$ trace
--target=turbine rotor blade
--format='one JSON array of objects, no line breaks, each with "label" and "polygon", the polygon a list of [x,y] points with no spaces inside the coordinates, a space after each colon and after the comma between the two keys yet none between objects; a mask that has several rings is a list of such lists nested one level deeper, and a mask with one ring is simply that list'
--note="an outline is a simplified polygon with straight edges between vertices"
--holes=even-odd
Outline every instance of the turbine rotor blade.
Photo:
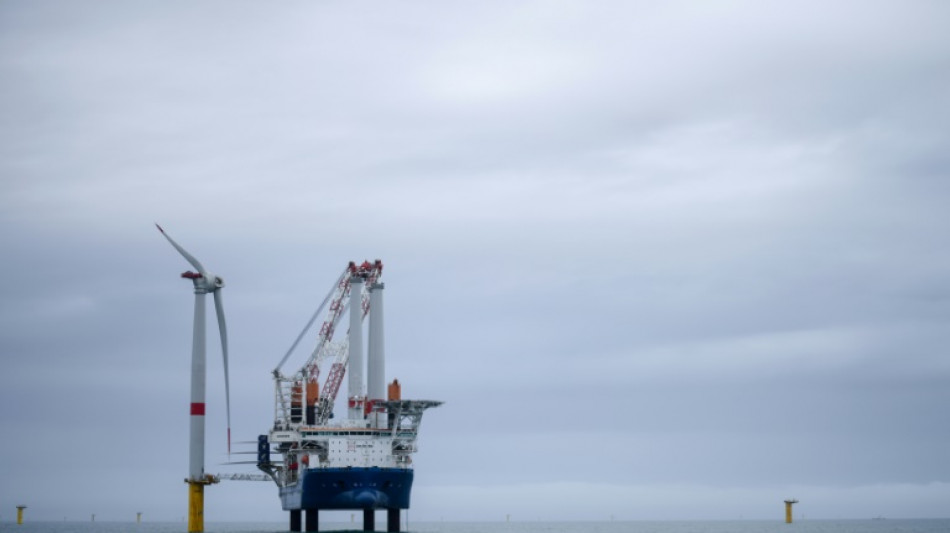
[{"label": "turbine rotor blade", "polygon": [[213,291],[221,341],[225,382],[226,404],[227,428],[228,454],[231,454],[231,437],[229,387],[228,352],[227,330],[222,300],[221,289],[219,288]]},{"label": "turbine rotor blade", "polygon": [[[165,232],[161,226],[156,223],[156,226],[162,234],[181,255],[203,276],[207,279],[208,277],[206,271],[199,261],[185,250]],[[211,282],[214,280],[209,280],[207,281]]]}]

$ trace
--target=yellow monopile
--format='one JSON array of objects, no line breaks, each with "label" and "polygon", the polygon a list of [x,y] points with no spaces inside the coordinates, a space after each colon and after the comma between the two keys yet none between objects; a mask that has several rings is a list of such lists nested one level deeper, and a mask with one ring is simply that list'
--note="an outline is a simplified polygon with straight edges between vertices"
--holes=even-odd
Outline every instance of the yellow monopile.
[{"label": "yellow monopile", "polygon": [[784,500],[786,512],[786,516],[785,521],[789,524],[793,522],[792,508],[793,504],[798,503],[797,499]]},{"label": "yellow monopile", "polygon": [[188,533],[200,533],[204,531],[203,524],[203,493],[204,483],[200,482],[189,481],[189,504]]}]

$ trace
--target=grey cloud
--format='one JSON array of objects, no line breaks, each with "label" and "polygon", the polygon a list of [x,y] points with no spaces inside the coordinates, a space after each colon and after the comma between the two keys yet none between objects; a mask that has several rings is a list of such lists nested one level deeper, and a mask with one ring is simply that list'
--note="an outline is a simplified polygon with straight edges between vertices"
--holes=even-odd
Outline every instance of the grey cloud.
[{"label": "grey cloud", "polygon": [[[524,490],[575,495],[578,507],[551,518],[593,517],[612,512],[588,497],[644,499],[636,517],[763,516],[744,504],[799,488],[816,499],[811,516],[874,516],[881,501],[901,502],[890,516],[939,515],[948,489],[941,406],[947,405],[946,212],[948,55],[944,4],[674,4],[541,2],[376,6],[232,3],[94,4],[5,2],[0,9],[0,239],[3,249],[0,408],[5,424],[37,436],[4,444],[5,469],[20,492],[0,497],[39,499],[51,467],[65,477],[46,518],[95,512],[177,519],[182,512],[191,290],[177,275],[187,268],[153,229],[158,221],[224,277],[232,344],[232,405],[237,439],[252,439],[272,422],[269,373],[347,260],[382,257],[386,266],[389,364],[409,395],[447,400],[424,424],[414,506],[428,519],[468,516],[445,494],[477,499],[500,517],[507,497]],[[282,520],[273,486],[220,485],[208,491],[208,517]],[[216,342],[209,344],[209,470],[223,470],[223,396]],[[45,458],[62,453],[63,432],[76,436],[66,458],[47,467]],[[677,510],[686,494],[718,504]],[[137,475],[123,495],[107,489],[127,482],[130,464]],[[544,510],[542,499],[522,502],[523,509]]]}]

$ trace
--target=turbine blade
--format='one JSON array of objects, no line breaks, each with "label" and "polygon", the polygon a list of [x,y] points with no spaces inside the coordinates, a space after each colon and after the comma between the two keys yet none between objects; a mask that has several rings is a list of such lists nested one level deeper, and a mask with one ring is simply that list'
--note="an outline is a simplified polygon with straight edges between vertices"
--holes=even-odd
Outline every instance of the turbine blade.
[{"label": "turbine blade", "polygon": [[[259,452],[255,451],[235,451],[231,453],[234,455],[255,455]],[[275,454],[271,451],[271,455]]]},{"label": "turbine blade", "polygon": [[201,274],[207,278],[206,271],[199,261],[185,250],[166,233],[164,231],[162,227],[156,223],[156,226],[162,234],[181,255]]},{"label": "turbine blade", "polygon": [[229,387],[228,352],[227,330],[222,300],[221,289],[219,288],[213,292],[221,340],[223,363],[225,382],[226,404],[227,428],[228,453],[230,456],[231,450],[231,437]]}]

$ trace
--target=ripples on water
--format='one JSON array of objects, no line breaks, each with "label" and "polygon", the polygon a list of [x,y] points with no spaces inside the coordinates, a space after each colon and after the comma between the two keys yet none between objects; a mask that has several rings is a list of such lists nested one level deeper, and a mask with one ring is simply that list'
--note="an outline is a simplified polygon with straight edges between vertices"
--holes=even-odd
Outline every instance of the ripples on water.
[{"label": "ripples on water", "polygon": [[[407,533],[945,533],[950,532],[950,519],[928,520],[802,520],[790,525],[779,521],[747,521],[579,522],[443,523],[413,523]],[[22,525],[5,522],[0,524],[0,532],[31,533],[184,533],[187,529],[186,524],[177,522],[157,523],[85,522],[27,522]],[[285,525],[272,523],[205,523],[206,533],[281,533],[289,531]],[[349,523],[321,524],[321,531],[348,531],[357,533]]]}]

